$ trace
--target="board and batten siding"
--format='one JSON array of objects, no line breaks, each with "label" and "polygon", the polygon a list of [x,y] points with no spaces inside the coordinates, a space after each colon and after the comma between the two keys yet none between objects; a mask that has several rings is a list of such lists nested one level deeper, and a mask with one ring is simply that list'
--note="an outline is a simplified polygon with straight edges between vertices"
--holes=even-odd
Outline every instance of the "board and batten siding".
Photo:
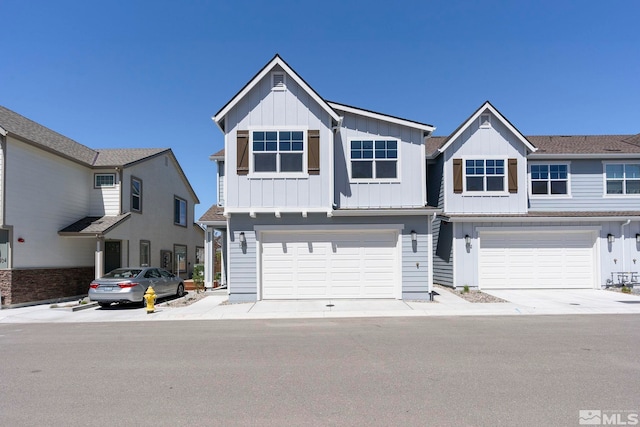
[{"label": "board and batten siding", "polygon": [[[625,196],[605,195],[604,166],[603,161],[597,159],[562,161],[550,161],[538,160],[529,158],[529,165],[536,164],[562,163],[569,164],[570,180],[570,196],[550,197],[535,195],[530,196],[530,211],[614,211],[619,210],[628,211],[637,210],[640,205],[640,198]],[[626,163],[623,159],[619,163]]]},{"label": "board and batten siding", "polygon": [[93,173],[89,168],[26,144],[7,136],[5,167],[6,190],[5,218],[7,226],[13,226],[13,237],[24,239],[24,243],[14,244],[12,256],[13,268],[45,267],[88,267],[94,264],[95,241],[91,239],[74,239],[58,236],[58,231],[86,216],[89,211],[90,190],[93,186]]},{"label": "board and batten siding", "polygon": [[[477,120],[468,127],[453,143],[444,153],[445,159],[444,173],[445,187],[445,202],[444,211],[449,214],[460,213],[526,213],[528,194],[527,185],[526,146],[499,121],[494,116],[491,121],[493,127],[487,128],[480,128]],[[508,186],[508,180],[505,181],[505,195],[485,195],[480,192],[455,194],[453,186],[454,181],[453,170],[453,159],[463,159],[463,170],[465,159],[505,159],[505,171],[506,173],[508,159],[517,159],[517,178],[518,186],[516,194],[507,192]]]},{"label": "board and batten siding", "polygon": [[[406,217],[384,217],[384,222],[375,217],[338,217],[328,218],[322,214],[310,214],[305,218],[298,214],[283,214],[279,219],[267,214],[259,214],[255,220],[244,214],[232,214],[229,221],[228,246],[228,258],[229,266],[228,283],[231,302],[247,301],[255,301],[258,295],[257,288],[259,281],[259,273],[257,264],[259,244],[255,230],[256,226],[281,226],[287,231],[294,229],[304,230],[311,226],[326,231],[331,231],[333,226],[358,225],[371,225],[372,229],[385,229],[385,224],[402,224],[401,237],[401,247],[402,292],[403,298],[424,299],[428,298],[429,257],[428,224],[430,217]],[[239,241],[240,232],[245,232],[246,246],[241,248]],[[418,233],[417,243],[414,248],[411,238],[412,229]]]},{"label": "board and batten siding", "polygon": [[[426,184],[422,178],[424,167],[424,139],[421,130],[415,129],[384,121],[341,111],[344,117],[340,131],[336,136],[336,140],[334,152],[335,160],[335,194],[336,202],[340,208],[385,208],[420,207],[425,205]],[[378,139],[398,139],[398,163],[397,168],[398,180],[350,180],[350,174],[351,165],[350,158],[350,140],[375,140]]]},{"label": "board and batten siding", "polygon": [[[330,158],[332,154],[333,138],[330,115],[318,104],[291,78],[286,78],[286,90],[272,90],[271,75],[268,74],[225,116],[225,124],[227,131],[225,138],[225,151],[229,169],[225,178],[227,187],[225,206],[229,208],[325,208],[329,209],[332,203],[330,187],[331,165]],[[235,167],[237,163],[236,140],[238,130],[277,130],[300,129],[320,131],[320,174],[288,179],[284,173],[277,177],[254,175],[238,175]]]}]

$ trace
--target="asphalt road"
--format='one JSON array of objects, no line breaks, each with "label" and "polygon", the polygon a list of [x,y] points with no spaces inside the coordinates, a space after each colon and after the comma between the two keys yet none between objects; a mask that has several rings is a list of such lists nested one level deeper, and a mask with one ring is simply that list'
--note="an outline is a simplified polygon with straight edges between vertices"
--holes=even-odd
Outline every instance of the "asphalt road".
[{"label": "asphalt road", "polygon": [[455,318],[385,318],[367,319],[103,323],[81,324],[0,324],[0,426],[152,425],[157,426],[393,426],[425,425],[440,426],[578,426],[579,409],[640,412],[640,315],[592,315]]}]

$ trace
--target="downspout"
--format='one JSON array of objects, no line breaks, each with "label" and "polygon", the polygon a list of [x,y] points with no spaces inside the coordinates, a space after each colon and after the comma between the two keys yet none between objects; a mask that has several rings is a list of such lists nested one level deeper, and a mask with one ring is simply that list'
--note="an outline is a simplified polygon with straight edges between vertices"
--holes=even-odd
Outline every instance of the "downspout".
[{"label": "downspout", "polygon": [[630,224],[631,220],[632,219],[628,219],[626,222],[621,225],[621,234],[620,232],[621,238],[622,249],[621,260],[621,266],[623,271],[627,271],[626,267],[625,254],[625,240],[626,242],[624,231],[624,227]]},{"label": "downspout", "polygon": [[435,221],[437,215],[435,211],[428,225],[429,230],[428,231],[428,250],[430,255],[429,257],[428,282],[428,286],[429,300],[432,301],[434,300],[433,287],[433,268],[434,264],[433,259],[433,224]]}]

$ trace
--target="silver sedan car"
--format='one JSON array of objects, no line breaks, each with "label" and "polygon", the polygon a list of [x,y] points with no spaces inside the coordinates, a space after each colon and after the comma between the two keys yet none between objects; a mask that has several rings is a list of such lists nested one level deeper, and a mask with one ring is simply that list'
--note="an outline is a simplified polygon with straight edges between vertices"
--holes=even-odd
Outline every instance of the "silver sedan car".
[{"label": "silver sedan car", "polygon": [[184,295],[184,284],[181,278],[163,269],[154,267],[130,267],[115,269],[104,276],[91,282],[88,294],[90,300],[98,302],[101,307],[105,307],[115,302],[144,303],[144,295],[148,287],[152,286],[158,298],[174,295],[180,297]]}]

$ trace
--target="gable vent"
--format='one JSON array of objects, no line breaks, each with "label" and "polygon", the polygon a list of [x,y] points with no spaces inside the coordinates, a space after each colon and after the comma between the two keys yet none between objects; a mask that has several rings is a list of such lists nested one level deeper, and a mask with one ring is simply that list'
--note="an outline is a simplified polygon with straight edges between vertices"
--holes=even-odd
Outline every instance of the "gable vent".
[{"label": "gable vent", "polygon": [[286,87],[285,78],[285,74],[283,73],[277,72],[279,73],[273,73],[272,76],[272,88],[276,90],[284,90]]}]

